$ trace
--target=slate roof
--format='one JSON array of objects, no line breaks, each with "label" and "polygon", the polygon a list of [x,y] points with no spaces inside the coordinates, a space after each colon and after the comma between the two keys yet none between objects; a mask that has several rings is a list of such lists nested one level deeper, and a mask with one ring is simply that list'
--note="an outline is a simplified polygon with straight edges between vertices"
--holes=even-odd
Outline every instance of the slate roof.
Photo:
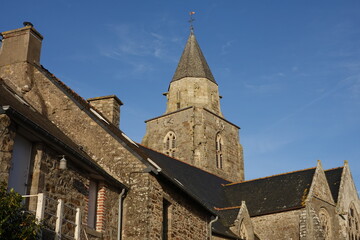
[{"label": "slate roof", "polygon": [[240,206],[241,202],[245,201],[250,215],[251,217],[256,216],[273,213],[300,208],[304,206],[304,202],[310,189],[314,173],[315,173],[315,168],[311,168],[294,172],[287,173],[264,178],[247,181],[239,183],[235,183],[224,186],[225,195],[230,203],[229,207]]},{"label": "slate roof", "polygon": [[185,77],[201,77],[206,78],[213,82],[217,84],[213,76],[205,58],[200,48],[193,32],[191,32],[186,44],[185,48],[183,52],[174,75],[171,82],[176,81]]},{"label": "slate roof", "polygon": [[178,183],[186,192],[209,209],[211,209],[220,217],[218,221],[213,224],[213,231],[219,235],[228,237],[232,239],[238,239],[228,228],[229,224],[222,216],[222,212],[215,211],[214,206],[227,206],[229,203],[224,196],[223,188],[223,184],[228,184],[230,182],[210,173],[190,165],[184,162],[170,157],[141,145],[140,144],[140,149],[146,153],[155,163],[161,167],[161,171],[158,175],[165,175],[168,179],[174,183]]},{"label": "slate roof", "polygon": [[325,174],[335,203],[337,203],[338,199],[339,189],[341,181],[342,171],[343,173],[343,167],[337,167],[339,168],[330,169],[325,171]]},{"label": "slate roof", "polygon": [[[308,195],[313,179],[316,168],[306,169],[242,182],[236,183],[232,183],[212,174],[186,163],[140,145],[140,149],[145,153],[163,170],[159,173],[164,175],[173,182],[178,183],[188,193],[209,209],[215,209],[218,216],[219,220],[213,224],[213,231],[218,234],[236,239],[236,235],[228,228],[232,226],[238,215],[241,206],[241,202],[245,200],[248,211],[251,217],[298,209],[304,207],[304,202]],[[337,193],[342,168],[327,170],[326,173],[329,181],[334,183],[332,190]]]},{"label": "slate roof", "polygon": [[146,153],[156,164],[160,166],[162,170],[161,173],[172,179],[172,181],[179,183],[181,185],[194,196],[204,203],[209,209],[214,209],[214,206],[223,206],[224,202],[222,188],[223,190],[222,184],[227,184],[231,182],[205,171],[190,165],[184,162],[170,157],[161,153],[148,148],[144,146],[140,145],[140,149]]}]

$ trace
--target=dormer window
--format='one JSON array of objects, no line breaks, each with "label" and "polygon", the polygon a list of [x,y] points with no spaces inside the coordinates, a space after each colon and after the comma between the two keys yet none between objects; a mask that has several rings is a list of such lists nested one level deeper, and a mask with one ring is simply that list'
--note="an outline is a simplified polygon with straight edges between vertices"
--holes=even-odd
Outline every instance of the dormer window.
[{"label": "dormer window", "polygon": [[167,133],[164,139],[164,153],[172,157],[175,157],[176,143],[176,136],[174,132],[172,131],[171,131]]},{"label": "dormer window", "polygon": [[222,169],[223,167],[223,141],[221,135],[218,133],[216,136],[216,166],[217,168]]}]

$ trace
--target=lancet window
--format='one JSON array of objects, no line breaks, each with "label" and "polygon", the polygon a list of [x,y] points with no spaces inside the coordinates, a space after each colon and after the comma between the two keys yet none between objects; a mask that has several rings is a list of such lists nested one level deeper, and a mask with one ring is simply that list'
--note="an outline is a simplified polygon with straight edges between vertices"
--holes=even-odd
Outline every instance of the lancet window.
[{"label": "lancet window", "polygon": [[324,239],[327,240],[328,240],[332,239],[331,234],[332,236],[332,229],[331,220],[329,214],[326,209],[322,208],[321,208],[319,212],[319,217],[321,226],[323,230],[324,235]]},{"label": "lancet window", "polygon": [[350,207],[348,215],[348,239],[351,240],[360,240],[360,229],[359,220],[359,216],[356,210],[352,204]]},{"label": "lancet window", "polygon": [[174,132],[172,131],[171,131],[167,133],[164,139],[164,153],[172,157],[175,157],[176,145],[176,136]]},{"label": "lancet window", "polygon": [[220,134],[217,134],[216,137],[216,167],[222,169],[223,167],[223,142],[222,138]]}]

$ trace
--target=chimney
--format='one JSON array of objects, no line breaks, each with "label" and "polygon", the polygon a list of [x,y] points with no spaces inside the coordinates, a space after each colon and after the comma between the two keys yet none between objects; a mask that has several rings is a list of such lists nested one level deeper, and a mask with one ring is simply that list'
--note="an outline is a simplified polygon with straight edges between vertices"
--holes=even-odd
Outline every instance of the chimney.
[{"label": "chimney", "polygon": [[114,95],[109,95],[111,96],[106,96],[87,99],[88,102],[98,110],[113,124],[118,127],[119,127],[120,123],[120,106],[124,104],[121,101],[118,97]]},{"label": "chimney", "polygon": [[24,22],[24,27],[17,29],[4,32],[1,33],[2,38],[2,45],[0,51],[0,66],[2,66],[19,62],[26,62],[40,64],[40,58],[41,46],[43,38],[41,34],[34,29],[33,25],[29,22]]}]

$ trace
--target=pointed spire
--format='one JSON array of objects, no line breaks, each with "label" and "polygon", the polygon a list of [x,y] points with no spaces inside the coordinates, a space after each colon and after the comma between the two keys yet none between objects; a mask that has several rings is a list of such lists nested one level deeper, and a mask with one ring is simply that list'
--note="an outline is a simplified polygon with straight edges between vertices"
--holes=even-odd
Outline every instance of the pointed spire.
[{"label": "pointed spire", "polygon": [[213,76],[204,56],[200,48],[192,30],[191,32],[184,50],[172,80],[172,82],[179,80],[185,77],[199,77],[206,78],[211,81],[217,84]]}]

